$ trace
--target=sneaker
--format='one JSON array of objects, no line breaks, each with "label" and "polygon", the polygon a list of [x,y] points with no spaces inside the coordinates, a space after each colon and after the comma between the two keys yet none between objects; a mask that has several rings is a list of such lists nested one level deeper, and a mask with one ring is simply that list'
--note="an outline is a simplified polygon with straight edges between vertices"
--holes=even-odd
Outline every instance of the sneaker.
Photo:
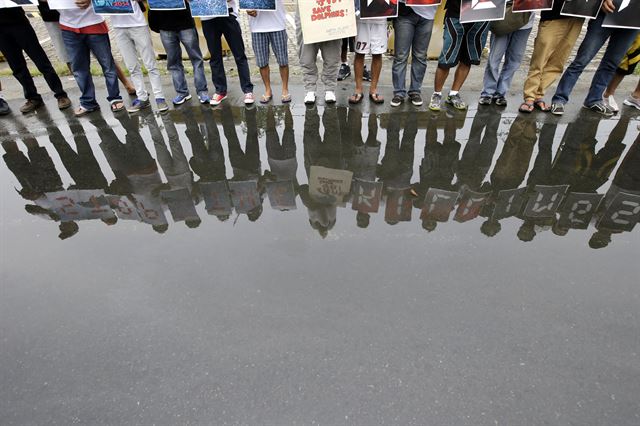
[{"label": "sneaker", "polygon": [[7,102],[2,98],[0,98],[0,116],[7,115],[10,113],[10,108]]},{"label": "sneaker", "polygon": [[310,92],[312,91],[308,92],[307,92],[304,99],[304,104],[307,105],[311,105],[315,104],[316,100],[316,97],[315,92]]},{"label": "sneaker", "polygon": [[585,105],[582,107],[589,109],[594,112],[602,115],[606,117],[611,117],[615,114],[611,108],[610,108],[602,101],[603,102],[598,102],[589,106]]},{"label": "sneaker", "polygon": [[507,101],[505,97],[501,95],[497,95],[493,100],[496,106],[505,107],[507,106]]},{"label": "sneaker", "polygon": [[341,64],[339,71],[337,80],[339,81],[343,81],[344,80],[351,75],[351,73],[350,66],[346,64]]},{"label": "sneaker", "polygon": [[394,95],[394,96],[391,101],[390,104],[392,107],[397,107],[401,105],[404,101],[404,98],[398,95]]},{"label": "sneaker", "polygon": [[330,104],[332,104],[336,102],[336,96],[334,92],[332,91],[326,91],[325,94],[325,103]]},{"label": "sneaker", "polygon": [[614,97],[611,95],[603,100],[606,106],[607,106],[615,113],[619,113],[620,109]]},{"label": "sneaker", "polygon": [[418,93],[412,93],[408,95],[411,102],[414,106],[419,106],[423,105],[423,100],[420,94]]},{"label": "sneaker", "polygon": [[174,105],[180,105],[187,101],[191,99],[193,97],[189,94],[185,94],[187,95],[177,95],[172,101]]},{"label": "sneaker", "polygon": [[20,111],[24,114],[26,114],[36,110],[36,109],[40,107],[44,104],[42,100],[27,100],[24,105],[20,108]]},{"label": "sneaker", "polygon": [[210,105],[212,106],[216,106],[220,105],[222,101],[226,99],[227,97],[226,93],[215,93],[211,99],[210,100]]},{"label": "sneaker", "polygon": [[553,114],[556,115],[563,115],[565,111],[564,105],[559,103],[552,103],[552,104],[549,111]]},{"label": "sneaker", "polygon": [[159,112],[164,112],[168,110],[169,108],[168,104],[167,103],[164,98],[157,98],[156,101],[157,107]]},{"label": "sneaker", "polygon": [[493,97],[484,95],[486,96],[481,96],[478,101],[478,104],[483,105],[490,105],[493,101]]},{"label": "sneaker", "polygon": [[199,102],[202,104],[206,104],[210,103],[210,98],[207,93],[202,93],[198,95]]},{"label": "sneaker", "polygon": [[131,105],[127,110],[130,113],[136,113],[143,109],[150,107],[150,103],[149,100],[141,100],[137,98],[133,101]]},{"label": "sneaker", "polygon": [[244,96],[244,104],[247,105],[252,105],[255,103],[255,99],[253,93],[246,93]]},{"label": "sneaker", "polygon": [[64,110],[70,107],[71,106],[71,102],[69,98],[65,96],[57,99],[58,109],[60,110]]},{"label": "sneaker", "polygon": [[432,111],[439,111],[441,110],[442,96],[441,94],[433,93],[431,97],[429,105],[429,109]]},{"label": "sneaker", "polygon": [[624,105],[632,107],[636,107],[635,108],[640,110],[640,99],[635,97],[631,95],[630,96],[626,98],[623,102]]},{"label": "sneaker", "polygon": [[461,110],[465,110],[467,109],[467,105],[461,98],[459,93],[454,94],[456,95],[448,95],[446,99],[446,103],[452,106],[456,109]]},{"label": "sneaker", "polygon": [[363,74],[363,80],[369,82],[373,81],[372,80],[371,73],[366,67],[366,64],[364,67]]}]

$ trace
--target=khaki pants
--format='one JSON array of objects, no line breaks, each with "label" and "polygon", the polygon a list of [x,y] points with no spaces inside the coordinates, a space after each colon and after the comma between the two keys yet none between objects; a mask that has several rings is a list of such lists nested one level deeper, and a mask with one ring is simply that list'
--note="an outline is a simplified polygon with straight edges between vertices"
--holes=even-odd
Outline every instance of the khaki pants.
[{"label": "khaki pants", "polygon": [[566,62],[581,31],[584,22],[584,18],[564,18],[540,22],[531,59],[528,75],[524,85],[524,100],[533,100],[543,98],[547,88],[554,83],[563,71]]}]

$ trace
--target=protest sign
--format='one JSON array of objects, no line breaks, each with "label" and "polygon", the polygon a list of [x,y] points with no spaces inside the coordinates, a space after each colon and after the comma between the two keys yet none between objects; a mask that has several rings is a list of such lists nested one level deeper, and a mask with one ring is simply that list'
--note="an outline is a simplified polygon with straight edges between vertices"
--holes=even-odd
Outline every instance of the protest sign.
[{"label": "protest sign", "polygon": [[558,185],[554,186],[536,185],[528,200],[523,213],[525,217],[533,218],[554,217],[558,208],[560,205],[568,188],[568,185]]},{"label": "protest sign", "polygon": [[597,227],[600,229],[604,229],[624,231],[631,231],[640,219],[640,196],[623,192],[618,192],[614,199],[610,203],[598,222]]},{"label": "protest sign", "polygon": [[79,7],[75,4],[75,0],[48,0],[48,4],[50,9],[54,10],[77,9]]},{"label": "protest sign", "polygon": [[460,11],[460,22],[462,23],[479,22],[501,20],[505,18],[506,4],[506,0],[461,0]]},{"label": "protest sign", "polygon": [[191,0],[190,3],[191,15],[194,17],[206,18],[213,17],[227,17],[229,13],[228,10],[228,5],[226,0]]},{"label": "protest sign", "polygon": [[496,198],[495,205],[492,215],[493,220],[498,220],[513,216],[519,212],[525,200],[524,194],[527,188],[518,188],[516,189],[512,189],[499,191]]},{"label": "protest sign", "polygon": [[360,0],[360,19],[365,20],[369,19],[390,18],[398,17],[398,5],[397,0]]},{"label": "protest sign", "polygon": [[186,9],[185,0],[148,0],[149,8],[151,10],[177,10]]},{"label": "protest sign", "polygon": [[407,222],[411,221],[413,206],[413,198],[410,188],[406,188],[402,189],[393,189],[388,191],[385,212],[385,222],[390,223]]},{"label": "protest sign", "polygon": [[640,29],[640,1],[636,0],[614,0],[614,4],[617,9],[612,13],[608,13],[605,17],[602,26],[605,27],[621,28],[636,29]]},{"label": "protest sign", "polygon": [[257,181],[229,181],[229,188],[233,205],[235,208],[237,213],[248,213],[258,206],[260,206],[262,201],[257,189]]},{"label": "protest sign", "polygon": [[435,6],[441,4],[442,0],[406,0],[406,4],[409,6]]},{"label": "protest sign", "polygon": [[430,188],[425,196],[424,205],[421,214],[421,218],[424,220],[435,220],[440,222],[444,222],[448,221],[450,214],[454,207],[458,198],[458,192],[449,191],[435,188]]},{"label": "protest sign", "polygon": [[232,211],[232,205],[231,196],[226,181],[216,181],[212,182],[200,182],[199,187],[204,200],[206,209],[209,214],[218,215],[230,215]]},{"label": "protest sign", "polygon": [[562,228],[587,229],[591,219],[596,211],[600,202],[603,198],[603,194],[591,193],[570,193],[563,201],[560,210],[560,214],[558,220],[558,226]]},{"label": "protest sign", "polygon": [[344,201],[344,197],[350,193],[351,183],[353,174],[351,171],[327,168],[319,166],[311,166],[309,180],[309,193],[315,200],[331,204],[336,203],[340,203]]},{"label": "protest sign", "polygon": [[309,44],[352,37],[357,34],[357,29],[355,15],[355,5],[353,1],[349,0],[298,0],[298,7],[304,43]]},{"label": "protest sign", "polygon": [[468,189],[463,192],[458,208],[454,217],[454,220],[461,223],[474,219],[479,215],[483,207],[489,199],[491,193],[478,193]]},{"label": "protest sign", "polygon": [[378,211],[382,195],[383,186],[383,182],[378,182],[358,180],[354,180],[353,186],[352,209],[364,213],[374,213]]},{"label": "protest sign", "polygon": [[0,0],[0,9],[3,8],[9,8],[25,6],[31,6],[36,5],[38,4],[37,0]]},{"label": "protest sign", "polygon": [[561,10],[561,15],[585,18],[589,19],[593,19],[597,16],[602,4],[603,0],[566,0]]},{"label": "protest sign", "polygon": [[514,12],[523,12],[549,10],[553,9],[553,4],[554,0],[514,0],[512,10]]},{"label": "protest sign", "polygon": [[276,0],[239,0],[239,9],[244,10],[257,10],[276,11]]},{"label": "protest sign", "polygon": [[105,16],[113,15],[132,14],[134,13],[132,4],[130,0],[92,0],[92,6],[95,13],[99,15],[107,15]]}]

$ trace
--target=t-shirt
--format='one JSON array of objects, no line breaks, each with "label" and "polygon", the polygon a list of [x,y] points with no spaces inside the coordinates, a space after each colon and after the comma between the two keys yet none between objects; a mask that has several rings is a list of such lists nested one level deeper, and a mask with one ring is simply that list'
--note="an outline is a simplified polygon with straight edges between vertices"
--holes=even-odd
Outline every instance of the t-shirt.
[{"label": "t-shirt", "polygon": [[123,28],[138,27],[147,26],[147,22],[143,13],[137,1],[132,1],[132,5],[134,13],[130,15],[115,15],[111,16],[111,23],[114,28]]},{"label": "t-shirt", "polygon": [[276,7],[276,11],[257,11],[257,16],[253,17],[249,16],[249,24],[252,33],[261,33],[281,31],[286,29],[286,11],[282,0],[277,0]]},{"label": "t-shirt", "polygon": [[29,25],[29,22],[22,7],[13,7],[9,8],[5,8],[1,9],[0,14],[0,26],[26,25],[25,24]]},{"label": "t-shirt", "polygon": [[446,13],[445,14],[446,17],[459,18],[460,16],[460,8],[461,0],[447,0],[445,4]]},{"label": "t-shirt", "polygon": [[38,9],[44,22],[59,22],[59,12],[56,10],[51,10],[47,2],[39,1],[38,4]]},{"label": "t-shirt", "polygon": [[195,28],[195,22],[191,14],[189,3],[185,1],[186,9],[178,10],[149,10],[148,17],[150,29],[155,32],[166,31],[180,31],[188,29]]},{"label": "t-shirt", "polygon": [[410,6],[413,11],[418,15],[424,19],[430,20],[434,20],[438,5],[434,5],[436,6]]},{"label": "t-shirt", "polygon": [[101,16],[94,13],[92,6],[84,9],[76,8],[78,9],[63,9],[59,10],[60,17],[59,21],[60,25],[72,29],[78,29],[102,23],[104,22],[104,18]]}]

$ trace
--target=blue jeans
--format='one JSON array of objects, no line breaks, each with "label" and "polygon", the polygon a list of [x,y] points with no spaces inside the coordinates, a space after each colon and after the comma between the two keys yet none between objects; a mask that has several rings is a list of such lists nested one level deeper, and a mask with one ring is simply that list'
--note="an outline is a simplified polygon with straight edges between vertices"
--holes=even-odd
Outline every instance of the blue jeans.
[{"label": "blue jeans", "polygon": [[99,107],[95,97],[95,88],[90,70],[90,56],[92,52],[101,66],[105,79],[109,102],[122,99],[120,95],[117,75],[108,35],[106,34],[79,34],[69,31],[62,30],[62,35],[66,50],[69,52],[74,77],[81,91],[80,103],[83,108],[91,110]]},{"label": "blue jeans", "polygon": [[427,66],[427,60],[426,56],[433,25],[433,20],[427,20],[414,13],[409,16],[398,16],[393,23],[395,35],[394,48],[394,58],[392,68],[392,78],[394,90],[394,94],[403,97],[407,95],[405,79],[406,81],[407,62],[410,51],[412,55],[411,72],[411,82],[408,94],[420,93]]},{"label": "blue jeans", "polygon": [[[525,50],[528,39],[532,28],[515,31],[506,35],[495,36],[492,32],[490,42],[490,53],[487,64],[485,69],[483,90],[480,96],[505,96],[510,86],[512,78],[520,66]],[[500,67],[503,57],[505,63]]]},{"label": "blue jeans", "polygon": [[198,32],[195,28],[178,31],[160,31],[161,40],[167,55],[167,68],[171,73],[174,88],[178,95],[185,96],[189,94],[189,90],[185,75],[184,68],[182,61],[182,51],[180,43],[184,46],[193,66],[194,74],[194,82],[197,94],[199,95],[208,93],[207,83],[204,70],[203,56],[199,46]]},{"label": "blue jeans", "polygon": [[553,103],[565,104],[569,101],[569,96],[584,68],[588,65],[609,38],[609,42],[603,57],[593,77],[589,91],[583,105],[589,106],[602,101],[604,92],[621,60],[638,33],[639,30],[602,27],[605,14],[601,13],[590,22],[584,39],[579,48],[574,60],[565,71],[562,76],[552,100]]}]

